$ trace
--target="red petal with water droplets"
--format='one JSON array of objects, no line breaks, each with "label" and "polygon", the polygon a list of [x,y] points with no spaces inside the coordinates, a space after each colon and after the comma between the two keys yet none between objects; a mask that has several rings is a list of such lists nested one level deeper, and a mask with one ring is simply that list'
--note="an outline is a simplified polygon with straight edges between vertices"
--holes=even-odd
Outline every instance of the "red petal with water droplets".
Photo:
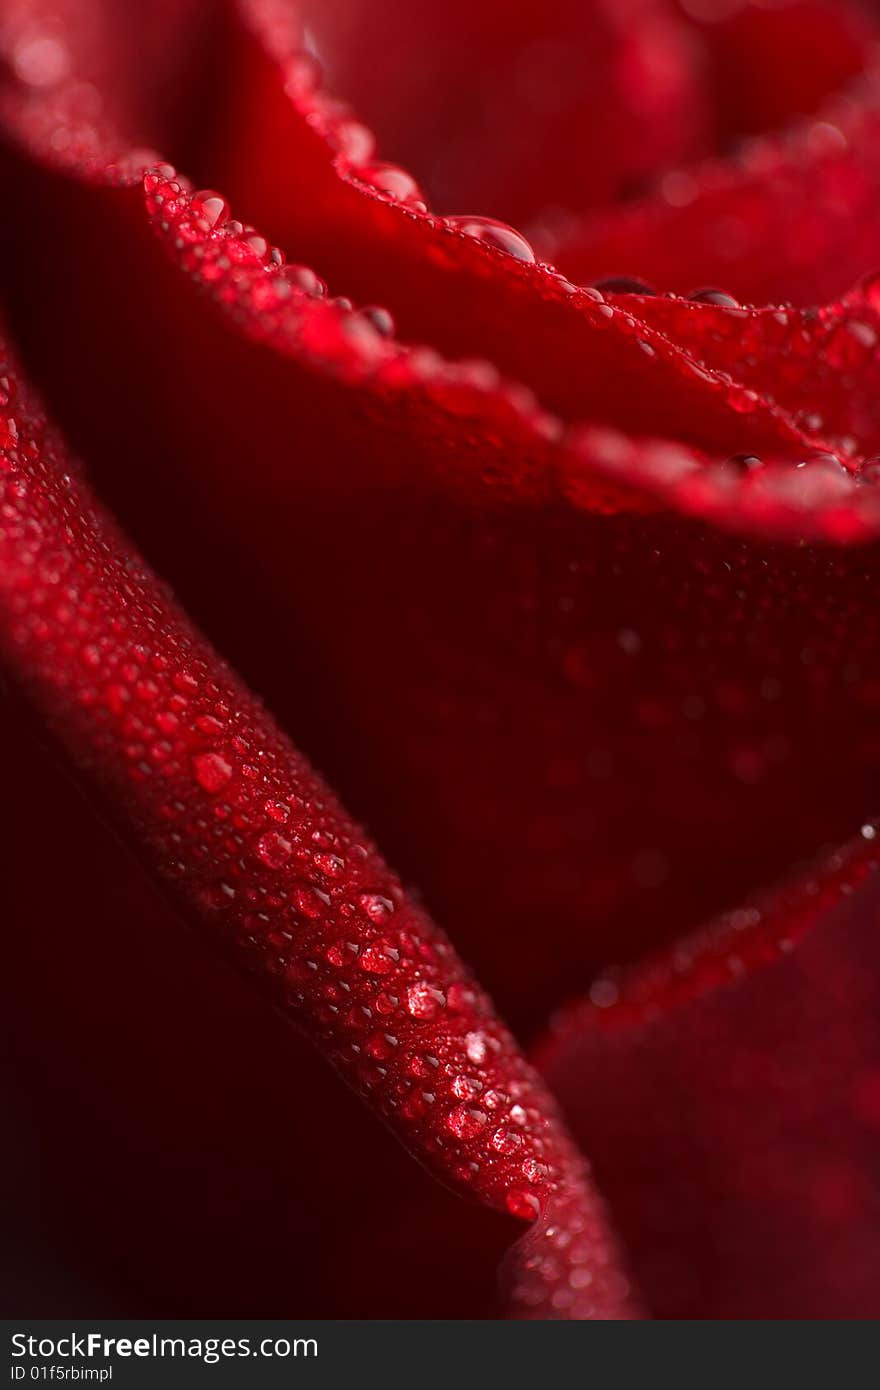
[{"label": "red petal with water droplets", "polygon": [[[267,263],[257,235],[220,223],[169,169],[148,177],[147,210],[174,260],[214,299],[236,331],[219,333],[148,236],[137,182],[113,189],[92,162],[86,184],[33,170],[36,190],[86,233],[69,251],[80,272],[75,281],[32,224],[40,280],[22,276],[33,333],[41,284],[47,305],[40,364],[113,501],[283,708],[305,716],[313,745],[359,805],[369,807],[417,877],[454,917],[512,1009],[532,1011],[571,979],[569,958],[543,952],[527,1002],[518,988],[537,918],[576,951],[580,971],[673,934],[828,838],[844,837],[870,801],[873,625],[856,596],[872,583],[874,552],[831,557],[756,544],[751,552],[697,527],[633,521],[634,487],[688,512],[759,531],[854,541],[877,530],[876,490],[856,487],[850,471],[791,466],[822,445],[755,390],[701,363],[712,347],[712,309],[702,305],[697,342],[681,345],[636,314],[566,288],[545,271],[355,189],[357,208],[381,213],[385,230],[411,227],[417,272],[429,276],[432,303],[469,305],[475,283],[484,285],[482,308],[460,322],[498,343],[513,311],[541,330],[517,360],[530,380],[548,362],[568,411],[589,387],[593,409],[642,429],[666,427],[727,452],[794,450],[787,464],[742,477],[696,450],[633,441],[588,427],[563,437],[544,411],[485,364],[457,367],[387,340],[371,321],[313,296],[309,277]],[[293,621],[308,644],[313,687],[305,691],[249,621],[256,608],[273,628]],[[833,698],[845,714],[817,776],[815,724]],[[66,322],[92,350],[53,354],[50,326]],[[426,271],[435,235],[456,249],[455,273]],[[500,906],[516,949],[497,961],[493,925]],[[91,364],[100,363],[104,408],[96,417],[90,391]],[[237,622],[216,573],[249,600]],[[818,613],[792,623],[791,605],[806,591]],[[764,639],[743,645],[749,613],[762,613]],[[164,370],[170,340],[193,370]],[[123,479],[114,463],[123,436],[133,465]],[[365,680],[380,644],[384,681]],[[632,827],[633,795],[643,802],[645,829]],[[682,788],[681,808],[668,815],[668,787]],[[278,441],[297,439],[296,473]],[[497,788],[519,772],[500,808]],[[421,807],[417,831],[403,807]]]},{"label": "red petal with water droplets", "polygon": [[591,219],[570,219],[556,227],[548,220],[538,240],[542,250],[575,279],[624,273],[635,273],[662,289],[684,293],[697,284],[719,284],[751,303],[816,303],[841,295],[858,276],[875,266],[880,202],[876,150],[878,119],[877,19],[860,7],[796,2],[768,8],[753,4],[738,7],[729,22],[707,24],[711,80],[721,104],[721,138],[748,135],[726,156],[666,170],[654,194]]},{"label": "red petal with water droplets", "polygon": [[543,1051],[544,1067],[580,1137],[594,1157],[653,1311],[665,1318],[872,1318],[877,1316],[876,1252],[880,1229],[876,1174],[880,1151],[880,1036],[878,1025],[877,881],[862,898],[844,896],[878,868],[876,823],[868,823],[858,844],[828,862],[803,885],[732,915],[714,929],[630,978],[596,982],[590,1002],[564,1015]]},{"label": "red petal with water droplets", "polygon": [[[643,183],[655,171],[705,150],[710,116],[697,43],[671,0],[554,0],[539,9],[523,0],[513,0],[503,10],[452,0],[440,7],[414,7],[398,0],[371,6],[243,0],[241,5],[268,56],[283,65],[291,46],[307,43],[325,69],[327,84],[355,110],[305,89],[291,70],[290,95],[305,116],[314,101],[312,120],[340,171],[373,158],[367,124],[381,145],[382,159],[416,171],[430,203],[446,212],[476,210],[521,223],[547,205],[598,206]],[[240,147],[253,153],[263,135],[275,140],[291,133],[271,95],[271,84],[256,79],[238,113],[252,135]],[[279,172],[265,161],[257,176],[265,178],[276,204],[293,212],[291,190],[278,189]]]},{"label": "red petal with water droplets", "polygon": [[[628,1281],[620,1274],[584,1162],[568,1141],[551,1101],[483,994],[424,912],[405,899],[400,883],[260,705],[177,611],[166,593],[101,513],[85,487],[71,477],[67,460],[8,360],[7,389],[14,398],[14,443],[3,461],[0,560],[3,647],[13,669],[80,771],[105,797],[110,813],[175,902],[281,1005],[417,1157],[448,1185],[519,1219],[550,1222],[561,1204],[589,1247],[593,1280],[559,1309],[573,1316],[631,1316]],[[551,1314],[562,1259],[542,1282],[545,1313]]]},{"label": "red petal with water droplets", "polygon": [[[880,515],[869,454],[875,446],[871,295],[854,295],[815,314],[746,313],[738,319],[751,350],[727,330],[736,316],[716,307],[583,291],[542,265],[520,233],[477,216],[437,217],[405,170],[379,162],[367,132],[329,98],[265,5],[248,5],[251,29],[210,27],[221,104],[200,95],[193,108],[232,111],[231,130],[180,121],[186,102],[153,102],[147,91],[190,91],[187,43],[157,44],[151,83],[128,82],[118,35],[98,24],[94,45],[11,39],[17,82],[2,92],[17,229],[28,229],[9,294],[23,339],[105,493],[204,618],[392,846],[517,1020],[539,1024],[547,1006],[610,958],[625,959],[670,938],[827,843],[841,843],[877,805],[877,544]],[[573,267],[628,270],[685,289],[704,280],[761,296],[837,294],[874,259],[874,78],[852,98],[824,108],[798,139],[762,142],[745,160],[663,182],[668,205],[646,204],[614,218],[615,264],[604,264],[607,227],[569,235]],[[594,1279],[572,1218],[547,1212],[514,1278],[521,1308],[576,1316]],[[277,240],[367,309],[327,301],[312,267],[286,270],[257,230],[229,223],[225,196],[201,193],[130,142],[136,130],[223,190]],[[765,98],[802,111],[867,61],[858,32],[841,25],[830,66]],[[219,796],[233,766],[225,749],[205,748],[191,770],[203,797]],[[266,829],[259,875],[285,873],[286,835]],[[462,1101],[448,1112],[462,1144],[477,1139],[479,1106]],[[558,1225],[576,1260],[556,1287]],[[444,989],[420,979],[414,1018]],[[764,238],[761,257],[743,256],[741,233]],[[507,1188],[518,1215],[528,1215],[529,1190]],[[300,643],[301,669],[290,670],[288,633]],[[731,131],[745,118],[728,102]]]}]

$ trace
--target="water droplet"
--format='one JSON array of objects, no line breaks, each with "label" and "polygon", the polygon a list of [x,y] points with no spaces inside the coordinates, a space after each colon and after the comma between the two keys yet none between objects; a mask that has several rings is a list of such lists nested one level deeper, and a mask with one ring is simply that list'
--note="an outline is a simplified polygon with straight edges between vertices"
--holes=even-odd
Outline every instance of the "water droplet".
[{"label": "water droplet", "polygon": [[527,1181],[538,1186],[549,1174],[549,1169],[547,1165],[538,1161],[534,1156],[530,1156],[523,1160],[521,1167],[522,1174]]},{"label": "water droplet", "polygon": [[477,1031],[466,1034],[465,1042],[466,1052],[469,1059],[474,1065],[480,1065],[485,1062],[488,1050],[485,1036]]},{"label": "water droplet", "polygon": [[457,1099],[464,1101],[474,1101],[483,1091],[483,1083],[477,1078],[459,1075],[454,1078],[452,1085],[452,1092]]},{"label": "water droplet", "polygon": [[392,1056],[399,1043],[397,1038],[387,1033],[376,1033],[369,1038],[366,1044],[366,1050],[370,1056],[377,1060],[385,1060]]},{"label": "water droplet", "polygon": [[264,864],[271,869],[279,869],[289,860],[292,850],[291,842],[276,832],[266,832],[257,843],[257,855]]},{"label": "water droplet", "polygon": [[373,943],[364,950],[359,959],[359,967],[368,974],[385,975],[390,973],[394,970],[399,958],[399,951],[389,943]]},{"label": "water droplet", "polygon": [[373,162],[356,166],[352,170],[355,177],[402,203],[411,205],[418,204],[425,205],[425,198],[417,183],[405,169],[389,163],[381,162]]},{"label": "water droplet", "polygon": [[727,292],[716,288],[706,287],[689,292],[686,298],[694,302],[720,307],[739,307],[739,301]]},{"label": "water droplet", "polygon": [[513,1154],[521,1147],[523,1140],[521,1135],[512,1130],[501,1127],[494,1132],[491,1142],[494,1149],[499,1153],[506,1156]]},{"label": "water droplet", "polygon": [[19,435],[18,425],[14,417],[10,416],[0,421],[0,449],[9,450],[14,449],[18,443]]},{"label": "water droplet", "polygon": [[218,753],[203,753],[195,756],[192,761],[194,773],[197,781],[204,790],[212,794],[218,794],[229,781],[232,775],[233,769],[231,764]]},{"label": "water droplet", "polygon": [[280,274],[284,281],[303,293],[313,298],[320,298],[326,296],[326,285],[313,270],[306,266],[294,264],[286,265]]},{"label": "water droplet", "polygon": [[395,905],[389,898],[377,893],[362,893],[358,899],[360,905],[371,920],[376,922],[383,921],[395,911]]},{"label": "water droplet", "polygon": [[534,263],[536,259],[532,246],[518,231],[504,223],[493,219],[475,216],[453,216],[445,219],[449,225],[485,244],[503,252],[523,262]]},{"label": "water droplet", "polygon": [[506,1196],[506,1203],[508,1211],[514,1216],[523,1220],[533,1220],[540,1214],[540,1202],[536,1194],[522,1189],[515,1188],[510,1190]]},{"label": "water droplet", "polygon": [[344,860],[339,856],[334,854],[324,853],[319,853],[314,856],[314,862],[317,868],[329,877],[334,878],[340,877],[344,871]]},{"label": "water droplet", "polygon": [[760,399],[757,393],[734,382],[728,389],[727,398],[732,409],[740,414],[746,414],[754,412],[760,403]]},{"label": "water droplet", "polygon": [[445,1118],[446,1127],[454,1136],[460,1139],[467,1139],[475,1137],[485,1125],[488,1117],[482,1110],[465,1104],[461,1104],[448,1113]]},{"label": "water droplet", "polygon": [[728,459],[724,467],[739,474],[746,475],[762,467],[762,460],[756,455],[745,453],[735,455]]},{"label": "water droplet", "polygon": [[423,982],[419,982],[407,989],[407,1009],[412,1017],[423,1020],[433,1019],[446,1003],[445,995],[439,990]]},{"label": "water droplet", "polygon": [[297,913],[309,920],[319,920],[330,905],[330,898],[312,885],[304,885],[296,888],[292,895],[292,903]]},{"label": "water droplet", "polygon": [[361,316],[370,322],[375,329],[383,336],[388,337],[393,335],[395,326],[393,318],[388,310],[380,306],[370,306],[363,307],[359,312]]},{"label": "water droplet", "polygon": [[593,282],[593,288],[604,294],[631,294],[652,297],[657,295],[657,290],[645,282],[632,277],[618,276],[610,276]]},{"label": "water droplet", "polygon": [[212,190],[201,190],[193,195],[191,207],[193,219],[202,231],[210,231],[228,219],[230,210],[228,203],[220,194]]}]

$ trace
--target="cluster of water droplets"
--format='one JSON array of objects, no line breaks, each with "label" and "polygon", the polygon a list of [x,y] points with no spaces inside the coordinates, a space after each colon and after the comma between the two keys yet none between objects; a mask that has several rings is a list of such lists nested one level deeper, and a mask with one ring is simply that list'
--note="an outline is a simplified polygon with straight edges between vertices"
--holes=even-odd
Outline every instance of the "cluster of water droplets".
[{"label": "cluster of water droplets", "polygon": [[396,324],[388,309],[380,305],[356,306],[345,296],[331,296],[325,282],[307,265],[288,263],[281,249],[272,245],[255,229],[232,217],[229,204],[221,194],[207,189],[190,192],[187,182],[166,164],[148,171],[143,179],[148,211],[163,235],[170,238],[184,268],[193,274],[203,288],[215,293],[227,305],[237,305],[243,323],[252,318],[267,335],[290,324],[289,313],[292,302],[321,301],[342,317],[347,343],[367,353],[381,341],[394,338]]},{"label": "cluster of water droplets", "polygon": [[7,460],[0,496],[5,518],[0,632],[22,675],[72,754],[103,789],[111,807],[190,913],[288,1009],[348,1079],[442,1177],[526,1221],[537,1217],[549,1193],[568,1180],[576,1161],[546,1093],[441,932],[404,897],[399,883],[270,719],[186,624],[142,562],[124,550],[60,460],[47,459],[36,447]]}]

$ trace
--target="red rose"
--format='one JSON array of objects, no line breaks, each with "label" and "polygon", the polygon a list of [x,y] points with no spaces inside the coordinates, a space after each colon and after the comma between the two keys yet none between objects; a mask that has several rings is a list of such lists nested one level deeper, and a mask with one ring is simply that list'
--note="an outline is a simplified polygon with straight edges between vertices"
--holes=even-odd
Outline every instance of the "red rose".
[{"label": "red rose", "polygon": [[[874,1317],[880,1224],[880,952],[877,917],[880,510],[880,256],[880,21],[871,5],[652,0],[493,6],[162,0],[144,16],[103,0],[6,0],[1,9],[6,341],[0,388],[0,640],[6,659],[6,1010],[15,1034],[11,1110],[18,1118],[22,1311],[207,1316]],[[264,999],[269,998],[368,1103],[360,1108]],[[358,823],[368,825],[408,887],[389,870]]]}]

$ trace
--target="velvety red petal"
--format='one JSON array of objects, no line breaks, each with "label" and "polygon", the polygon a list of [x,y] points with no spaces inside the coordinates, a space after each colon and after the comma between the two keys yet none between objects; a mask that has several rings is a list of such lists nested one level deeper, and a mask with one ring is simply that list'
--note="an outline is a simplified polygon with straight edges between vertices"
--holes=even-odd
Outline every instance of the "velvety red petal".
[{"label": "velvety red petal", "polygon": [[667,959],[626,979],[597,981],[590,1002],[568,1013],[544,1048],[543,1063],[581,1140],[590,1146],[654,1313],[666,1318],[872,1318],[877,1316],[876,1248],[880,1227],[876,1174],[880,1153],[880,1085],[878,1020],[877,885],[858,896],[839,898],[840,886],[851,888],[877,868],[877,827],[869,822],[859,843],[780,897],[744,908],[699,940],[684,944]]},{"label": "velvety red petal", "polygon": [[737,0],[732,4],[710,0],[683,0],[681,7],[697,30],[706,70],[705,80],[711,92],[716,144],[722,149],[744,136],[757,135],[788,124],[796,117],[811,117],[830,98],[865,69],[876,34],[876,7],[853,0],[775,0],[770,6],[758,0]]},{"label": "velvety red petal", "polygon": [[806,433],[820,434],[845,459],[857,452],[870,466],[855,465],[856,474],[867,481],[873,474],[873,457],[880,448],[880,413],[878,409],[878,356],[876,350],[880,335],[880,277],[870,276],[839,303],[807,309],[769,307],[758,309],[665,297],[615,296],[615,304],[628,305],[639,321],[651,325],[708,368],[725,375],[749,391],[782,408]]},{"label": "velvety red petal", "polygon": [[[862,45],[859,60],[852,36],[852,16],[848,8],[794,4],[762,13],[753,5],[735,19],[752,45],[755,25],[764,30],[768,41],[767,83],[760,82],[760,48],[751,48],[740,78],[723,38],[720,47],[723,65],[731,68],[741,110],[747,111],[754,98],[760,117],[754,136],[728,156],[666,172],[655,194],[592,219],[546,224],[537,244],[572,278],[586,280],[611,274],[635,274],[664,290],[686,293],[701,285],[720,285],[747,303],[818,303],[842,295],[856,279],[877,266],[878,188],[877,140],[878,88],[874,38]],[[774,114],[763,99],[770,90],[782,96],[791,113],[810,108],[809,91],[785,93],[787,81],[794,87],[813,70],[819,87],[837,72],[844,81],[812,112],[777,130],[762,123]],[[804,51],[813,52],[813,66],[797,61]],[[828,39],[836,27],[838,41]]]},{"label": "velvety red petal", "polygon": [[[329,3],[247,0],[243,4],[269,38],[300,19],[310,48],[322,65],[328,87],[355,109],[348,119],[364,121],[377,134],[385,159],[415,170],[433,205],[447,213],[480,211],[518,223],[549,205],[597,206],[640,184],[654,171],[703,151],[710,117],[699,44],[671,0],[553,0],[540,8],[520,0],[501,6],[452,0],[441,6],[414,6],[399,0],[370,4],[339,0]],[[366,141],[366,131],[352,127],[338,145],[341,156]],[[270,120],[262,133],[274,140],[278,127]]]},{"label": "velvety red petal", "polygon": [[472,1317],[497,1315],[496,1268],[510,1242],[509,1218],[458,1198],[430,1178],[346,1088],[337,1084],[320,1058],[277,1011],[182,925],[149,878],[29,729],[25,711],[5,697],[0,732],[8,819],[4,831],[4,932],[0,998],[4,1019],[3,1084],[9,1136],[0,1167],[17,1200],[4,1219],[3,1306],[11,1316],[96,1317],[288,1317]]},{"label": "velvety red petal", "polygon": [[[629,1316],[629,1286],[614,1265],[613,1247],[584,1164],[560,1126],[553,1104],[444,936],[405,895],[372,846],[262,708],[180,615],[166,593],[97,508],[8,362],[1,542],[2,638],[9,662],[82,773],[102,791],[112,814],[171,896],[283,1007],[419,1159],[447,1184],[521,1220],[547,1222],[561,1202],[591,1240],[593,1281],[561,1310],[566,1316]],[[548,1310],[556,1284],[544,1280]]]},{"label": "velvety red petal", "polygon": [[[877,528],[877,491],[822,463],[793,466],[825,440],[806,437],[790,415],[619,305],[564,287],[549,274],[465,234],[450,237],[464,258],[449,279],[451,301],[481,264],[492,314],[476,313],[477,330],[505,346],[503,305],[558,325],[545,357],[578,364],[558,388],[572,401],[588,380],[603,418],[657,420],[738,454],[770,445],[770,467],[754,473],[679,445],[648,444],[589,426],[563,433],[541,407],[485,364],[458,366],[389,338],[369,317],[310,295],[307,274],[275,264],[257,234],[225,222],[222,199],[197,200],[169,169],[149,175],[146,208],[172,259],[152,241],[135,176],[86,165],[72,151],[58,174],[16,163],[40,274],[22,269],[19,308],[45,377],[114,503],[284,713],[293,713],[313,749],[445,913],[511,1011],[533,1019],[573,978],[683,930],[829,840],[843,839],[872,807],[873,624],[860,596],[870,591],[876,552],[841,554],[755,542],[749,549],[699,525],[637,515],[652,494],[682,511],[797,539],[863,540]],[[385,229],[412,226],[419,238],[448,237],[393,201],[354,190],[360,208],[381,209]],[[293,624],[309,655],[307,685],[263,633]],[[46,205],[82,234],[60,250],[38,239]],[[218,304],[228,323],[224,332],[181,282],[177,265]],[[535,956],[532,933],[539,919],[558,947]],[[95,383],[79,364],[99,364],[101,411],[93,410]],[[509,950],[497,952],[497,907],[504,912]],[[125,438],[130,467],[118,470],[118,440]],[[829,734],[823,710],[843,712]],[[75,326],[81,351],[65,351]],[[794,451],[777,468],[773,450]]]},{"label": "velvety red petal", "polygon": [[[133,149],[134,131],[160,146],[180,118],[144,84],[114,84],[88,47],[46,83],[46,35],[3,93],[7,169],[27,247],[16,252],[12,309],[63,419],[86,447],[103,489],[210,625],[378,828],[518,1019],[536,1024],[547,1005],[607,960],[626,958],[675,935],[828,843],[842,843],[877,806],[877,542],[880,512],[866,455],[874,446],[871,294],[788,318],[596,294],[562,280],[513,228],[435,215],[407,173],[378,163],[367,133],[316,84],[313,67],[281,29],[239,26],[217,34],[215,78],[232,102],[234,136],[194,127],[173,149],[200,178],[231,191],[240,209],[367,310],[327,299],[311,268],[286,269],[258,230],[231,223],[223,196],[198,194],[155,156]],[[685,289],[704,278],[762,296],[836,294],[874,258],[873,77],[858,94],[825,108],[795,139],[761,141],[743,160],[664,181],[665,206],[640,205],[615,225],[615,250],[640,257],[624,267]],[[520,1309],[580,1316],[625,1300],[621,1279],[603,1267],[590,1200],[566,1182],[544,1209],[512,1276]],[[191,816],[210,824],[211,779],[239,767],[209,736],[203,765],[190,765],[183,808],[187,848],[210,868],[185,872],[241,933],[242,908],[222,900],[289,872],[251,851],[228,878],[215,873],[231,839],[196,841]],[[153,749],[142,737],[152,717],[110,710],[106,771],[156,847]],[[417,1117],[412,1145],[455,1181],[526,1212],[520,1189],[447,1165],[431,1125]],[[386,1103],[385,1052],[437,1027],[407,1011],[406,1029],[370,1032],[374,1049],[355,1079]],[[25,621],[22,637],[47,704],[53,675],[39,664],[65,622],[50,593],[45,632]],[[486,1112],[462,1099],[442,1120],[468,1161],[488,1130]],[[741,255],[754,234],[784,249],[750,283]],[[311,1030],[336,1032],[329,1003],[301,987]],[[570,263],[592,274],[604,231],[593,229]],[[688,248],[688,285],[677,281],[687,229],[706,233],[705,261]],[[419,914],[399,909],[411,943],[438,942]],[[821,82],[779,97],[791,109],[822,99]],[[656,1307],[688,1308],[687,1295],[658,1290],[647,1268]],[[457,965],[426,977],[448,1005]],[[383,940],[353,907],[361,952]],[[69,736],[83,754],[92,728],[81,710]],[[118,53],[118,35],[99,25],[98,51]],[[834,905],[846,885],[831,877],[823,907]],[[268,966],[293,966],[276,940]],[[777,233],[798,216],[794,249]],[[349,985],[362,967],[330,965]],[[727,331],[735,320],[758,352]],[[281,902],[263,925],[277,935]],[[261,713],[241,706],[262,736]],[[145,778],[133,791],[121,768]]]}]

